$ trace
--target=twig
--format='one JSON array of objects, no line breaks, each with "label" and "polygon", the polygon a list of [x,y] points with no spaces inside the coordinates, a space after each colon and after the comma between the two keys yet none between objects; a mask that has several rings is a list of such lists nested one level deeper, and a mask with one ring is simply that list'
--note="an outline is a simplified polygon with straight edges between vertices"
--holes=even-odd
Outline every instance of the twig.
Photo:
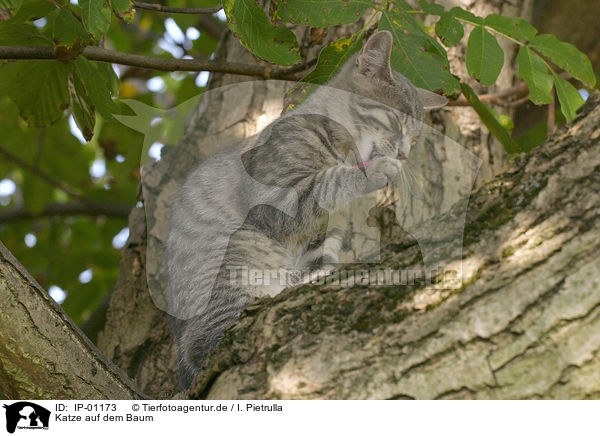
[{"label": "twig", "polygon": [[[276,68],[268,66],[252,65],[247,64],[183,59],[173,59],[152,57],[120,52],[93,46],[85,47],[82,54],[89,60],[137,67],[163,71],[205,71],[244,75],[261,77],[267,79],[271,78],[278,79],[293,78],[294,73],[303,71],[315,64],[316,60],[311,61],[288,68]],[[51,60],[56,59],[56,55],[52,47],[32,47],[0,46],[0,59],[10,59],[14,60],[25,59]]]},{"label": "twig", "polygon": [[510,107],[517,107],[522,105],[526,103],[530,100],[530,96],[528,93],[527,95],[521,98],[510,102],[507,106]]},{"label": "twig", "polygon": [[[478,96],[481,101],[488,104],[493,104],[501,106],[517,106],[517,101],[521,104],[527,101],[525,98],[514,101],[504,101],[510,97],[515,97],[521,95],[529,90],[528,86],[526,82],[519,82],[519,83],[498,93],[492,94],[483,94]],[[448,106],[468,106],[471,104],[462,96],[456,100],[448,102]],[[572,79],[571,73],[563,72],[558,75],[567,80]]]},{"label": "twig", "polygon": [[[494,94],[484,94],[478,96],[481,101],[485,103],[492,104],[496,104],[500,101],[508,97],[520,95],[528,90],[528,85],[524,82],[520,82],[520,83],[512,87],[498,93]],[[470,105],[464,96],[461,96],[460,98],[454,101],[450,101],[447,106],[468,106]]]},{"label": "twig", "polygon": [[208,35],[214,39],[220,40],[222,36],[227,30],[227,26],[221,21],[210,15],[201,15],[197,23],[197,27],[202,30]]},{"label": "twig", "polygon": [[0,155],[4,156],[8,160],[13,162],[22,168],[32,173],[45,181],[49,184],[61,190],[70,196],[83,201],[82,196],[71,187],[63,182],[55,179],[35,166],[28,163],[4,149],[0,147]]},{"label": "twig", "polygon": [[552,92],[552,101],[548,104],[547,125],[547,132],[549,136],[554,133],[556,129],[555,119],[556,109],[556,97],[555,90],[553,87]]},{"label": "twig", "polygon": [[92,204],[76,203],[50,203],[45,208],[38,212],[31,212],[22,207],[17,207],[4,209],[0,209],[0,223],[6,223],[33,219],[42,217],[86,215],[87,216],[108,216],[122,218],[127,218],[133,206],[124,204],[106,203],[97,202]]},{"label": "twig", "polygon": [[133,1],[135,9],[142,9],[168,13],[193,14],[210,14],[215,13],[222,9],[222,6],[209,7],[205,8],[187,8],[171,7],[160,4],[155,3],[151,3],[139,2]]},{"label": "twig", "polygon": [[5,209],[0,209],[0,222],[6,222],[30,219],[42,216],[95,215],[104,215],[120,217],[127,217],[132,207],[130,205],[114,203],[106,203],[93,200],[84,197],[66,183],[55,179],[43,171],[38,167],[28,163],[4,149],[0,147],[0,155],[13,162],[20,167],[45,181],[49,184],[61,190],[73,198],[77,203],[58,203],[50,204],[40,212],[33,213],[21,207]]}]

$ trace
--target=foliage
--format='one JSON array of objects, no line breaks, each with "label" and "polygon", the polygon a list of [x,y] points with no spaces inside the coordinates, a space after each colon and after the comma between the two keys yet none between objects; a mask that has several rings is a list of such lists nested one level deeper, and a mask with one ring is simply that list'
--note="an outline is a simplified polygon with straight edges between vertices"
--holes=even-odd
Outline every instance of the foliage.
[{"label": "foliage", "polygon": [[[0,239],[46,289],[56,285],[68,293],[62,306],[77,323],[84,323],[111,289],[117,277],[120,252],[113,244],[113,238],[128,225],[125,217],[107,217],[100,214],[65,216],[43,216],[2,223],[2,212],[20,210],[31,215],[40,214],[50,205],[79,203],[83,199],[108,204],[123,204],[135,207],[143,136],[112,118],[114,114],[128,114],[131,110],[116,97],[131,99],[165,108],[187,100],[201,92],[203,88],[195,83],[197,73],[167,73],[121,67],[119,79],[110,64],[93,62],[79,55],[85,46],[98,44],[93,34],[101,29],[104,33],[104,46],[125,52],[149,56],[172,57],[171,53],[156,46],[165,39],[165,22],[170,16],[149,11],[137,11],[133,17],[130,1],[111,1],[110,6],[120,17],[113,16],[108,29],[92,19],[93,28],[87,28],[83,8],[98,2],[73,4],[43,0],[11,1],[12,19],[0,23],[0,45],[54,47],[64,62],[41,60],[0,62],[0,183],[14,182],[16,189],[12,195],[0,196]],[[217,40],[201,30],[198,38],[159,44],[173,51],[179,50],[191,56],[208,56],[216,49]],[[199,16],[177,15],[171,18],[183,32],[198,25]],[[170,3],[178,7],[214,6],[216,1],[182,1]],[[71,132],[69,120],[71,114],[86,140],[76,138]],[[105,165],[105,173],[99,177],[91,176],[90,169],[95,162]],[[78,195],[73,196],[43,179],[44,174]],[[151,80],[165,82],[161,93],[151,91],[148,84]],[[3,150],[33,168],[24,167],[7,158]],[[45,24],[33,21],[45,17]],[[164,144],[167,139],[160,137],[156,140]],[[0,10],[8,3],[0,0]],[[216,25],[226,25],[215,18]]]},{"label": "foliage", "polygon": [[[16,193],[0,198],[0,211],[23,207],[28,213],[41,214],[50,203],[71,203],[86,200],[135,205],[143,137],[114,119],[114,115],[131,111],[120,99],[133,99],[165,108],[181,103],[203,90],[195,84],[197,73],[168,73],[121,67],[119,79],[109,64],[90,61],[82,54],[87,46],[101,46],[111,50],[152,57],[209,57],[216,48],[215,34],[201,28],[201,16],[190,14],[165,14],[135,9],[132,0],[0,0],[0,29],[0,46],[46,47],[54,50],[57,60],[25,60],[0,62],[0,148],[26,165],[0,159],[0,180],[9,179],[16,183]],[[530,100],[535,104],[551,104],[555,88],[565,119],[571,122],[583,100],[571,81],[593,89],[596,81],[589,59],[576,48],[549,35],[538,35],[537,30],[523,19],[493,15],[479,17],[459,7],[449,9],[428,0],[415,1],[416,9],[404,0],[384,1],[377,5],[369,0],[273,0],[267,12],[254,0],[222,0],[229,28],[245,47],[261,59],[283,66],[302,63],[297,36],[288,28],[292,24],[317,28],[355,22],[367,14],[366,26],[354,34],[344,36],[323,48],[315,68],[301,80],[307,84],[325,84],[352,55],[361,49],[366,34],[374,28],[390,31],[394,39],[392,66],[418,86],[457,99],[461,93],[510,154],[527,149],[512,139],[508,120],[480,101],[473,89],[452,73],[446,50],[467,38],[466,68],[483,87],[495,84],[506,59],[498,37],[518,45],[518,76],[528,84]],[[43,217],[7,225],[0,223],[0,237],[44,286],[57,285],[70,291],[64,304],[73,318],[82,323],[102,298],[116,277],[118,252],[111,244],[112,237],[127,224],[124,218],[91,216]],[[208,7],[217,5],[217,0],[167,0],[168,7]],[[82,145],[71,134],[67,117],[72,115],[87,144]],[[97,161],[106,163],[106,173],[97,178],[90,175],[89,168]],[[80,271],[92,269],[94,278],[88,284],[78,281]],[[30,248],[23,243],[26,234],[36,235],[37,244]],[[166,36],[164,27],[173,26],[180,34]],[[214,17],[212,24],[226,26]],[[561,70],[573,77],[566,81]],[[433,26],[423,24],[428,16]],[[183,35],[191,29],[192,39]]]}]

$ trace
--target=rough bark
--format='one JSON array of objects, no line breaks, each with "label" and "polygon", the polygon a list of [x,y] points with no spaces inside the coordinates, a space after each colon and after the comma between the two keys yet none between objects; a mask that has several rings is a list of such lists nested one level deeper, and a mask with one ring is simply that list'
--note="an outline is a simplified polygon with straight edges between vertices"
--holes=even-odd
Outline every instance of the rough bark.
[{"label": "rough bark", "polygon": [[[193,115],[184,139],[177,148],[165,147],[161,162],[145,170],[143,197],[146,214],[140,209],[134,210],[130,217],[130,240],[124,251],[119,278],[108,310],[106,327],[100,335],[98,344],[101,350],[131,376],[149,396],[168,397],[177,391],[173,345],[169,335],[167,315],[156,307],[161,305],[161,295],[149,295],[147,277],[151,288],[156,288],[158,283],[164,283],[164,268],[157,261],[147,263],[146,252],[156,254],[164,244],[170,201],[189,170],[199,161],[215,151],[210,133],[227,131],[233,141],[255,133],[257,119],[264,110],[268,95],[261,86],[248,86],[246,92],[238,94],[230,101],[212,101],[208,109],[206,102],[200,104]],[[494,175],[506,162],[506,156],[502,148],[482,126],[474,112],[467,107],[447,111],[432,122],[447,135],[477,153],[485,163],[479,174],[479,182]],[[303,55],[308,59],[314,58],[323,45],[351,33],[362,25],[363,21],[356,24],[331,27],[323,39],[310,29],[292,28],[297,35]],[[470,8],[480,14],[497,13],[530,17],[532,0],[521,0],[512,2],[452,0],[447,2],[448,6],[459,5]],[[260,62],[239,44],[231,34],[227,33],[222,40],[215,60],[234,60],[238,62],[256,63]],[[514,47],[507,47],[507,63],[497,86],[489,92],[512,85],[515,79],[514,58]],[[460,76],[468,80],[464,66],[465,43],[451,51],[450,55],[453,68]],[[208,87],[213,88],[236,82],[250,80],[246,77],[227,75],[214,75]]]},{"label": "rough bark", "polygon": [[[289,289],[274,298],[257,301],[227,333],[224,343],[212,356],[189,393],[192,398],[226,399],[308,399],[315,398],[392,399],[411,398],[424,399],[455,398],[488,399],[600,399],[600,134],[600,95],[595,93],[575,123],[564,128],[545,145],[514,161],[502,174],[485,184],[472,197],[465,230],[465,244],[462,261],[462,286],[454,289],[430,287],[369,287],[309,286]],[[410,267],[418,253],[417,245],[397,251],[393,245],[388,247],[382,267]],[[460,264],[447,265],[444,278],[461,275]]]},{"label": "rough bark", "polygon": [[12,399],[34,398],[45,399],[139,399],[143,397],[133,382],[117,367],[106,359],[103,355],[74,324],[59,307],[11,254],[1,242],[0,244],[0,332],[0,397]]}]

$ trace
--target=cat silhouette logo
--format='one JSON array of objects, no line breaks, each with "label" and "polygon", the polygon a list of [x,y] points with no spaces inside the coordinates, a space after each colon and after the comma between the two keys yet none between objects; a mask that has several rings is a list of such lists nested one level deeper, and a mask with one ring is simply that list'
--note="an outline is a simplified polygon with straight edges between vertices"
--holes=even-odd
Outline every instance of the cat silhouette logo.
[{"label": "cat silhouette logo", "polygon": [[22,401],[7,405],[2,405],[6,410],[6,428],[9,433],[14,433],[16,429],[48,429],[50,416],[51,412],[43,407],[31,402]]}]

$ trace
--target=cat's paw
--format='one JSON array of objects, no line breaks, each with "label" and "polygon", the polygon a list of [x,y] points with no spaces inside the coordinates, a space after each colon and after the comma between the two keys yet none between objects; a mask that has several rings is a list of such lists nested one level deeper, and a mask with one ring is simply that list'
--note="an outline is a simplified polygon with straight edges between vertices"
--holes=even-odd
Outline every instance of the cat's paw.
[{"label": "cat's paw", "polygon": [[380,157],[373,162],[366,166],[367,186],[366,192],[371,192],[382,188],[395,179],[399,174],[403,163],[399,160],[387,156],[385,157]]}]

